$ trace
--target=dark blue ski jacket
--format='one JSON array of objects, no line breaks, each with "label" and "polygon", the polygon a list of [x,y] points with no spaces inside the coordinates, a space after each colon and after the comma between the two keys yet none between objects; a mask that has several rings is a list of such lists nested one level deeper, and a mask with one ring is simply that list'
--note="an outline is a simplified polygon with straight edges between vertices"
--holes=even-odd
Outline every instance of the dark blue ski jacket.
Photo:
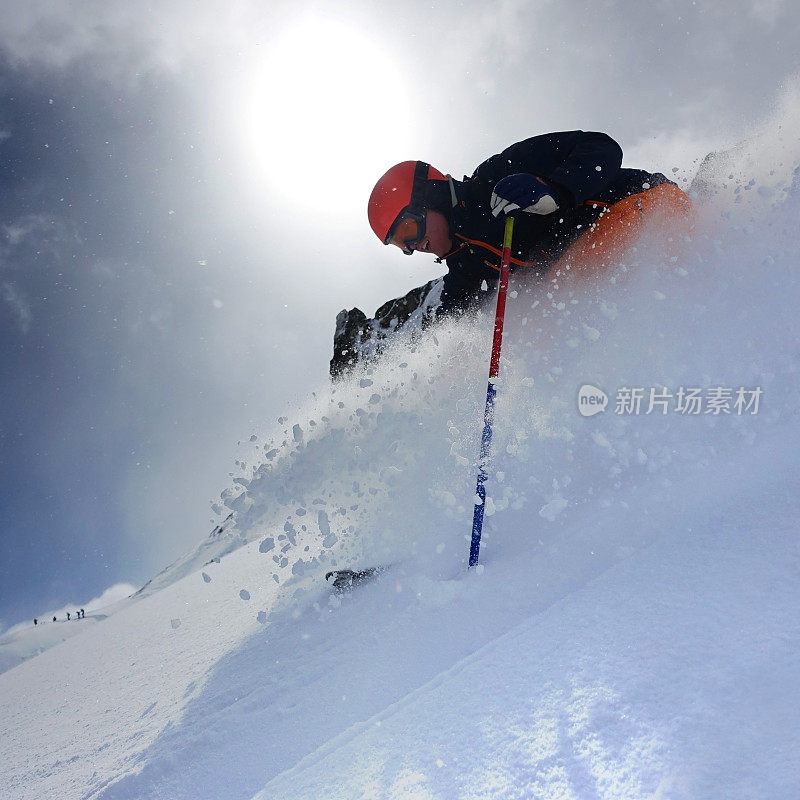
[{"label": "dark blue ski jacket", "polygon": [[608,206],[624,198],[669,181],[663,174],[622,168],[622,149],[609,135],[597,132],[570,131],[539,135],[514,144],[480,164],[471,176],[458,180],[450,179],[452,190],[448,211],[453,249],[441,259],[447,264],[440,310],[445,312],[468,306],[482,296],[481,287],[484,279],[490,288],[498,280],[505,215],[496,218],[491,214],[490,199],[494,186],[502,177],[521,172],[537,175],[547,181],[555,191],[560,208],[550,215],[518,214],[514,230],[511,270],[527,269],[540,277]]}]

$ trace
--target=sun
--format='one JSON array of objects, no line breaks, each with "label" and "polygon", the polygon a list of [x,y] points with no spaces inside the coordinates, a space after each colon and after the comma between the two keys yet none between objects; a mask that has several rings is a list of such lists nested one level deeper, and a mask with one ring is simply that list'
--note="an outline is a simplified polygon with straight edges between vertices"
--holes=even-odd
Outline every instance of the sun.
[{"label": "sun", "polygon": [[334,20],[315,17],[297,21],[273,40],[247,101],[246,141],[259,172],[259,177],[281,202],[298,210],[315,212],[319,220],[342,218],[364,208],[375,180],[392,164],[409,157],[410,118],[408,95],[401,70],[377,43],[353,28]]}]

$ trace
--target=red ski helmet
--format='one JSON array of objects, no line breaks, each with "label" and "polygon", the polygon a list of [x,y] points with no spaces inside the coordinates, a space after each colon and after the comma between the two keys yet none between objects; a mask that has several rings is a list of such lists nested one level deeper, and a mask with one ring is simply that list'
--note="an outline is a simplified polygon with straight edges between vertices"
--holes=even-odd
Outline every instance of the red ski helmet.
[{"label": "red ski helmet", "polygon": [[378,238],[385,244],[389,243],[393,226],[403,212],[409,211],[418,214],[424,212],[428,206],[428,197],[434,181],[447,181],[447,177],[426,162],[418,161],[406,161],[393,166],[378,181],[372,191],[368,205],[368,217],[370,225]]}]

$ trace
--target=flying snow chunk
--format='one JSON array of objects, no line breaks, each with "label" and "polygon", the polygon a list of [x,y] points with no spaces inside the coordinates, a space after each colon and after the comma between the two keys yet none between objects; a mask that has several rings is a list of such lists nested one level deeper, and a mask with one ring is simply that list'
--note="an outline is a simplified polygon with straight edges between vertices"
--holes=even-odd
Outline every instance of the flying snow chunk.
[{"label": "flying snow chunk", "polygon": [[251,596],[249,592],[247,590],[243,589],[239,591],[239,597],[244,601],[249,601]]},{"label": "flying snow chunk", "polygon": [[613,448],[611,443],[605,435],[601,432],[593,432],[591,436],[592,440],[599,446],[607,449],[613,452]]},{"label": "flying snow chunk", "polygon": [[302,560],[303,559],[299,559],[293,564],[291,572],[295,576],[301,576],[305,574],[310,565]]},{"label": "flying snow chunk", "polygon": [[171,619],[171,628],[175,630],[179,628],[181,624],[181,620],[178,618],[175,618]]},{"label": "flying snow chunk", "polygon": [[601,334],[599,330],[584,323],[582,323],[584,336],[591,341],[595,341],[599,340]]},{"label": "flying snow chunk", "polygon": [[262,624],[266,624],[267,620],[267,616],[266,612],[262,611],[260,611],[257,615],[257,621]]},{"label": "flying snow chunk", "polygon": [[211,578],[206,572],[202,572],[202,578],[205,583],[209,583],[211,582]]},{"label": "flying snow chunk", "polygon": [[564,497],[559,495],[554,498],[539,510],[539,515],[551,522],[555,521],[556,516],[560,513],[567,507],[568,503]]},{"label": "flying snow chunk", "polygon": [[259,546],[259,553],[265,553],[269,552],[274,549],[275,545],[274,538],[268,537],[261,542]]},{"label": "flying snow chunk", "polygon": [[601,313],[607,318],[613,321],[617,318],[619,312],[618,311],[616,304],[603,301],[601,304]]},{"label": "flying snow chunk", "polygon": [[323,510],[318,511],[318,524],[323,537],[323,546],[329,548],[336,544],[338,541],[336,534],[331,531],[328,514]]},{"label": "flying snow chunk", "polygon": [[458,504],[455,496],[452,492],[445,490],[431,490],[430,493],[442,506],[446,507],[453,508]]}]

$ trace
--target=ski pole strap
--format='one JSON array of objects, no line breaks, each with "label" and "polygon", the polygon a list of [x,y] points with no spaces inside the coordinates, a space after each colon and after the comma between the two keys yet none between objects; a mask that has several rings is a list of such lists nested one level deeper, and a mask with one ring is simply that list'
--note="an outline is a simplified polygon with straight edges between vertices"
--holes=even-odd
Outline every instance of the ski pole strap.
[{"label": "ski pole strap", "polygon": [[513,229],[513,216],[506,216],[499,285],[486,402],[484,412],[484,424],[481,441],[469,561],[469,568],[476,566],[478,560],[486,497],[485,484],[487,477],[487,468],[491,453],[492,425],[494,413],[494,402],[496,393],[495,382],[498,375],[503,331]]}]

